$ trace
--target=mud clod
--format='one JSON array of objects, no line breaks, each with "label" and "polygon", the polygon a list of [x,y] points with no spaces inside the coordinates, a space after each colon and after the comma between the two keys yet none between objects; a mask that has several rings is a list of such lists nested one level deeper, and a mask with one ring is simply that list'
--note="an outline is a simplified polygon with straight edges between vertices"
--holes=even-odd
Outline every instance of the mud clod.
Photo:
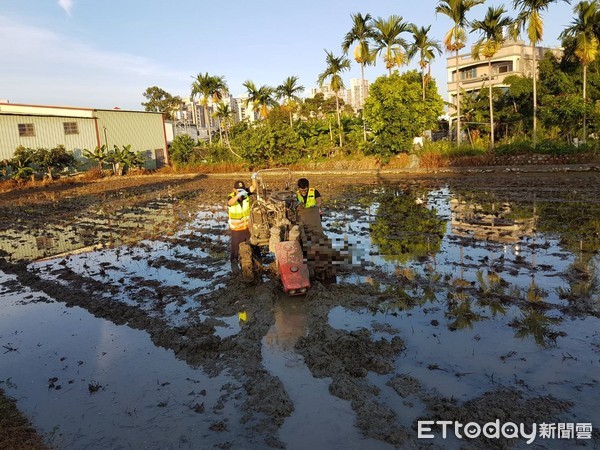
[{"label": "mud clod", "polygon": [[419,393],[422,389],[421,383],[415,378],[411,376],[407,375],[397,375],[387,382],[386,384],[394,389],[402,398],[406,398],[407,396]]},{"label": "mud clod", "polygon": [[405,348],[403,341],[395,335],[390,342],[382,338],[377,341],[371,340],[371,332],[365,329],[349,332],[342,330],[337,330],[330,327],[324,327],[319,331],[299,340],[295,348],[303,355],[307,364],[315,376],[322,377],[345,373],[354,377],[365,377],[369,371],[385,375],[394,369],[388,359],[400,354]]}]

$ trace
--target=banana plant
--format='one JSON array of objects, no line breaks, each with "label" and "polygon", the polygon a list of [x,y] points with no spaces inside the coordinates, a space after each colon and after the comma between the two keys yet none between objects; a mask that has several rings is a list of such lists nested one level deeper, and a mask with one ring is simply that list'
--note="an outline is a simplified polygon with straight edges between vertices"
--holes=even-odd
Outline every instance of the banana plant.
[{"label": "banana plant", "polygon": [[114,175],[123,176],[126,164],[129,157],[130,145],[120,148],[115,144],[113,149],[109,151],[107,156],[106,161],[112,165],[113,173]]},{"label": "banana plant", "polygon": [[109,151],[107,156],[106,161],[112,165],[114,174],[120,176],[124,175],[126,167],[141,167],[144,163],[144,158],[141,153],[142,152],[134,153],[131,149],[131,145],[125,145],[120,149],[116,144],[113,149]]},{"label": "banana plant", "polygon": [[11,161],[12,171],[13,172],[12,179],[19,182],[27,179],[34,176],[35,170],[31,167],[26,164],[28,163],[23,161],[19,159],[15,159]]},{"label": "banana plant", "polygon": [[83,151],[83,156],[90,160],[96,161],[100,170],[103,170],[103,165],[106,160],[108,156],[108,153],[106,145],[98,146],[92,151],[85,149]]},{"label": "banana plant", "polygon": [[10,167],[11,165],[12,179],[17,181],[21,181],[34,176],[36,171],[34,167],[35,157],[35,150],[21,146],[19,146],[15,151],[13,158],[9,162]]}]

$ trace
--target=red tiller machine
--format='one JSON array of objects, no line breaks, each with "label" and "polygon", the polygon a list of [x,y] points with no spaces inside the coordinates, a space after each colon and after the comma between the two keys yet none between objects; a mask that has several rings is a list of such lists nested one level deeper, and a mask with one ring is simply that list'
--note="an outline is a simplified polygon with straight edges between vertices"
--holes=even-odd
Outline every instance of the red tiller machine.
[{"label": "red tiller machine", "polygon": [[240,255],[242,274],[245,281],[253,281],[261,265],[256,256],[259,252],[256,248],[265,248],[275,255],[277,270],[282,283],[283,289],[287,295],[304,295],[310,287],[310,281],[309,270],[305,259],[302,245],[306,240],[305,230],[300,219],[299,204],[296,192],[291,189],[291,172],[287,169],[267,169],[258,171],[256,175],[256,195],[252,203],[250,217],[250,241],[240,245]]},{"label": "red tiller machine", "polygon": [[303,252],[299,241],[285,241],[276,243],[275,254],[278,272],[286,294],[292,296],[305,294],[310,287],[309,272],[308,267],[304,259]]}]

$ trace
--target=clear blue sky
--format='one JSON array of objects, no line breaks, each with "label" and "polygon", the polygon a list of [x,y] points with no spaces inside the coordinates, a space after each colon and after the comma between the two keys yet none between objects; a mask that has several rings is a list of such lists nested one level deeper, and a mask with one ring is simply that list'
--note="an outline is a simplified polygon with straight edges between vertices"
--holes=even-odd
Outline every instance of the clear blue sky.
[{"label": "clear blue sky", "polygon": [[[260,85],[279,86],[287,76],[297,75],[307,94],[324,68],[326,49],[341,55],[341,41],[351,26],[351,14],[357,12],[383,18],[396,14],[420,26],[431,24],[433,37],[439,40],[452,25],[447,17],[435,14],[436,0],[303,0],[296,2],[273,0],[202,1],[198,0],[0,0],[0,98],[15,103],[111,108],[117,106],[126,109],[142,110],[143,93],[147,87],[157,85],[173,95],[188,96],[194,76],[199,73],[224,76],[232,94],[237,97],[245,92],[242,83],[249,79]],[[558,34],[573,19],[572,6],[558,1],[545,15],[544,46],[558,46]],[[443,53],[433,64],[432,72],[445,98],[446,92],[446,59],[449,55]],[[504,4],[489,0],[469,12],[468,19],[482,19],[488,6]],[[379,60],[376,67],[366,67],[366,78],[371,81],[386,72],[383,62]],[[352,70],[343,77],[348,86],[350,78],[360,78],[360,66],[352,60]],[[512,16],[516,16],[510,1],[504,3]],[[475,41],[475,35],[469,35],[469,45]],[[412,62],[407,68],[417,68]]]}]

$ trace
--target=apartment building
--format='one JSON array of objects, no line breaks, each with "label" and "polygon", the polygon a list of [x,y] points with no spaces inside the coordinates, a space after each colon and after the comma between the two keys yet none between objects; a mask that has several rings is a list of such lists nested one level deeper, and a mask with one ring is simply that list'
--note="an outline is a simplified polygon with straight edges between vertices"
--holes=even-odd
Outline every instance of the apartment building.
[{"label": "apartment building", "polygon": [[[334,97],[335,93],[329,86],[325,85],[324,86],[313,88],[310,89],[310,92],[309,97],[314,98],[316,94],[320,94],[319,93],[323,94],[325,100]],[[338,97],[345,100],[346,94],[346,92],[342,90],[341,89],[338,93]]]},{"label": "apartment building", "polygon": [[183,104],[178,111],[175,112],[175,127],[184,130],[191,130],[175,134],[188,134],[196,139],[203,140],[208,140],[208,131],[209,127],[207,121],[210,121],[210,128],[213,133],[218,132],[219,126],[219,118],[215,117],[215,113],[220,102],[230,106],[231,112],[231,117],[234,123],[240,122],[245,120],[253,122],[257,119],[257,111],[254,110],[251,103],[246,106],[247,96],[235,97],[228,95],[224,95],[219,102],[215,102],[209,99],[206,106],[202,105],[198,97],[193,98],[189,97],[183,98]]},{"label": "apartment building", "polygon": [[[364,79],[364,87],[361,78],[352,78],[350,81],[350,88],[339,92],[337,96],[345,102],[343,103],[350,105],[356,112],[362,109],[364,104],[364,101],[368,95],[370,82],[368,80]],[[329,86],[323,86],[316,88],[311,88],[310,93],[310,97],[314,97],[318,93],[322,93],[326,99],[336,96]]]},{"label": "apartment building", "polygon": [[357,111],[362,110],[364,105],[364,101],[368,95],[369,89],[369,81],[365,79],[363,85],[363,80],[360,78],[354,78],[350,80],[350,88],[347,93],[346,103],[351,105],[354,110]]},{"label": "apartment building", "polygon": [[[471,53],[459,54],[459,61],[458,74],[460,80],[461,90],[468,93],[478,91],[484,86],[491,82],[493,87],[508,87],[504,82],[505,78],[511,75],[515,75],[531,77],[533,72],[533,53],[531,45],[519,40],[508,40],[491,60],[492,68],[490,75],[489,71],[488,60],[484,58],[474,59]],[[457,89],[456,59],[454,55],[447,58],[447,87],[449,103],[455,104]],[[544,56],[545,52],[550,51],[558,56],[562,56],[562,49],[542,47],[535,47],[536,62]]]}]

